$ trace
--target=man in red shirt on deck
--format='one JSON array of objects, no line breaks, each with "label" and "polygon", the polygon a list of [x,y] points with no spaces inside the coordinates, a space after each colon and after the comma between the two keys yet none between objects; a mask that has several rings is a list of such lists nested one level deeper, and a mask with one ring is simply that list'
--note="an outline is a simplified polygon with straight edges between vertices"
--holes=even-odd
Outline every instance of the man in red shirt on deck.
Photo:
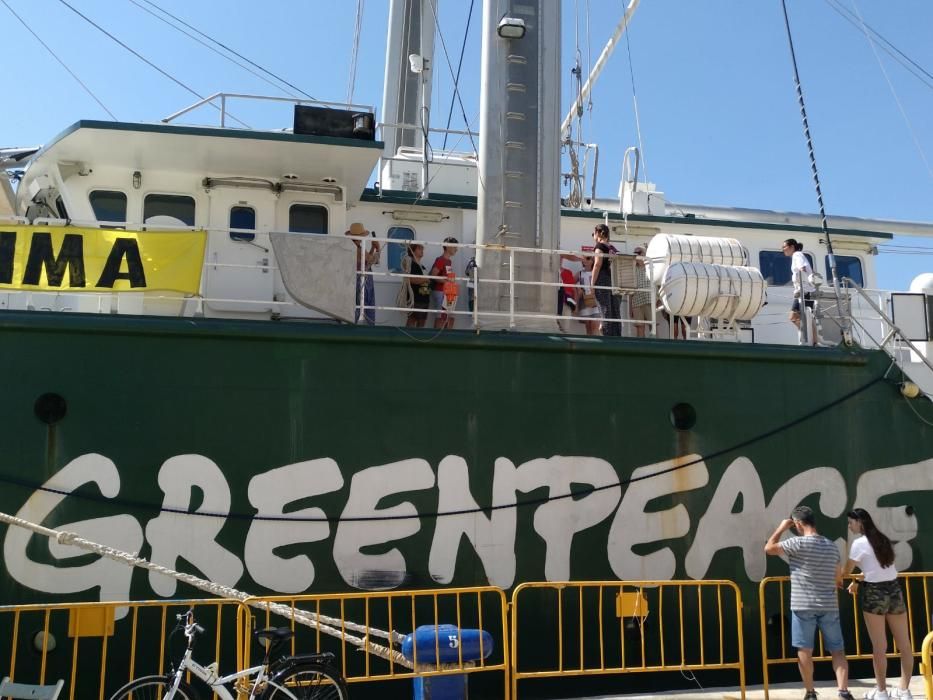
[{"label": "man in red shirt on deck", "polygon": [[456,253],[458,241],[453,237],[446,237],[443,242],[452,246],[447,245],[443,246],[443,254],[435,260],[430,271],[430,277],[442,279],[432,279],[432,305],[436,312],[434,323],[434,328],[453,328],[455,320],[453,314],[447,314],[448,305],[452,311],[456,304],[455,298],[453,305],[449,305],[445,293],[445,285],[448,284],[447,277],[453,273],[452,258]]}]

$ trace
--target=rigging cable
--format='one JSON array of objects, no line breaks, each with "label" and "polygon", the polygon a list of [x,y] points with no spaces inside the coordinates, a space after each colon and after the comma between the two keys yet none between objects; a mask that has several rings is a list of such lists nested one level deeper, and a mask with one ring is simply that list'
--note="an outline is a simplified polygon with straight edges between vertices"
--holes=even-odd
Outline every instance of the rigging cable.
[{"label": "rigging cable", "polygon": [[360,41],[363,14],[365,0],[357,0],[356,14],[353,40],[348,80],[347,99],[347,106],[350,106],[352,103],[356,77],[357,63]]},{"label": "rigging cable", "polygon": [[851,0],[863,32],[895,101],[910,133],[921,159],[926,167],[929,175],[933,180],[933,171],[928,160],[909,117],[906,112],[900,99],[877,52],[876,46],[865,26],[855,0]]},{"label": "rigging cable", "polygon": [[[190,87],[153,63],[82,13],[65,0],[58,1],[114,41],[148,65],[184,89],[202,100],[207,99]],[[247,128],[251,127],[227,112],[227,116],[241,124]],[[218,110],[221,108],[209,101],[211,106]]]},{"label": "rigging cable", "polygon": [[0,0],[0,1],[29,32],[81,86],[114,121],[120,121],[89,88],[68,66],[31,28],[10,6],[6,0]]},{"label": "rigging cable", "polygon": [[928,87],[933,88],[933,75],[899,49],[891,42],[869,25],[863,22],[860,17],[856,18],[851,11],[839,4],[837,0],[826,0],[832,9],[844,19],[857,28],[864,31],[866,29],[880,41],[880,48]]},{"label": "rigging cable", "polygon": [[[583,186],[576,144],[573,137],[572,126],[567,130],[565,143],[570,164],[570,172],[564,176],[565,182],[569,181],[570,190],[566,199],[566,205],[571,208],[581,208],[583,199]],[[577,141],[582,143],[582,119],[584,112],[583,100],[582,61],[582,54],[580,50],[579,29],[579,0],[575,0],[574,5],[575,58],[573,67],[571,71],[572,79],[575,83],[574,88],[577,94],[575,101],[576,108],[575,110],[577,126]]]},{"label": "rigging cable", "polygon": [[143,6],[136,0],[128,0],[135,6],[162,22],[230,62],[246,71],[280,91],[292,97],[297,98],[297,95],[286,90],[263,75],[212,46],[203,40],[186,31],[148,8]]},{"label": "rigging cable", "polygon": [[148,4],[154,7],[164,14],[229,52],[245,61],[256,68],[291,88],[312,101],[318,101],[317,99],[288,81],[246,57],[225,44],[210,36],[161,7],[151,0],[143,0]]},{"label": "rigging cable", "polygon": [[[786,0],[781,0],[789,48],[791,56],[795,87],[802,120],[816,194],[818,203],[821,222],[821,229],[825,238],[827,253],[837,305],[839,309],[844,309],[841,296],[839,276],[834,253],[826,215],[817,166],[799,74],[786,4]],[[844,318],[841,325],[844,340],[849,345],[850,322]]]},{"label": "rigging cable", "polygon": [[[164,513],[246,521],[298,522],[365,522],[422,519],[464,515],[485,514],[493,511],[541,505],[552,501],[573,500],[591,493],[620,489],[633,483],[651,479],[711,461],[789,431],[850,400],[887,379],[887,371],[854,389],[783,424],[710,453],[649,473],[618,480],[614,483],[597,486],[590,486],[554,496],[545,496],[507,503],[444,511],[395,515],[355,516],[324,515],[320,516],[266,515],[237,512],[222,513],[168,506],[129,498],[112,498],[86,491],[67,490],[46,485],[16,476],[0,475],[0,482],[40,492],[72,497],[93,502],[104,503],[111,507],[121,506]],[[676,457],[668,461],[678,461]]]},{"label": "rigging cable", "polygon": [[[647,167],[647,162],[640,125],[640,114],[637,99],[636,87],[629,35],[631,30],[630,29],[625,32],[627,53],[630,72],[630,79],[632,90],[632,94],[637,137],[639,146],[639,158],[644,174],[644,182],[649,182]],[[633,185],[637,185],[637,180]]]},{"label": "rigging cable", "polygon": [[[430,5],[434,19],[437,35],[439,36],[447,65],[451,76],[454,80],[454,94],[459,104],[463,120],[465,125],[469,123],[463,103],[450,58],[446,45],[443,32],[441,30],[437,13],[436,0],[430,0],[428,4]],[[474,139],[472,133],[468,133],[474,152],[478,153],[478,149]]]},{"label": "rigging cable", "polygon": [[[454,94],[451,95],[451,101],[445,129],[449,131],[451,123],[456,91],[458,88],[465,51],[467,41],[471,24],[475,0],[471,0],[469,8],[465,31],[463,37],[458,65],[454,82]],[[445,132],[442,146],[442,150],[445,150],[449,134]]]}]

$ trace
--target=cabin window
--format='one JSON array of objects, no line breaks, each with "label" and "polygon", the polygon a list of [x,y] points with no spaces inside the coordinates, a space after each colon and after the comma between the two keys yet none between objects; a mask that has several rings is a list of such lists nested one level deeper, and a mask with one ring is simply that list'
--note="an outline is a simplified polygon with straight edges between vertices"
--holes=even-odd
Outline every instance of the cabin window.
[{"label": "cabin window", "polygon": [[[144,223],[159,225],[160,224],[176,225],[193,227],[195,223],[195,201],[191,196],[160,194],[151,194],[146,196],[144,201],[143,218]],[[176,222],[169,221],[174,218]]]},{"label": "cabin window", "polygon": [[[791,284],[791,257],[787,256],[781,251],[759,251],[759,268],[762,274],[769,286],[782,286]],[[812,255],[809,253],[805,253],[812,269],[814,264]]]},{"label": "cabin window", "polygon": [[[387,247],[387,261],[390,272],[402,272],[401,264],[408,244],[398,243],[389,243]],[[402,227],[396,226],[389,229],[387,233],[387,238],[395,240],[409,241],[414,239],[414,230],[408,227]]]},{"label": "cabin window", "polygon": [[255,237],[255,233],[248,232],[241,229],[253,230],[256,228],[256,214],[254,208],[247,206],[235,206],[230,209],[229,225],[230,229],[240,229],[235,231],[231,230],[229,233],[231,239],[239,241],[253,241]]},{"label": "cabin window", "polygon": [[118,191],[96,190],[89,193],[89,200],[97,222],[125,222],[127,218],[127,197],[125,193]]},{"label": "cabin window", "polygon": [[[836,260],[837,272],[840,279],[847,277],[851,279],[860,286],[864,288],[864,281],[862,267],[860,259],[855,256],[846,256],[836,255]],[[829,261],[829,255],[825,257],[826,272],[826,281],[831,284],[832,276]]]},{"label": "cabin window", "polygon": [[289,208],[289,231],[299,233],[327,234],[328,230],[328,211],[326,207],[318,205],[294,204]]}]

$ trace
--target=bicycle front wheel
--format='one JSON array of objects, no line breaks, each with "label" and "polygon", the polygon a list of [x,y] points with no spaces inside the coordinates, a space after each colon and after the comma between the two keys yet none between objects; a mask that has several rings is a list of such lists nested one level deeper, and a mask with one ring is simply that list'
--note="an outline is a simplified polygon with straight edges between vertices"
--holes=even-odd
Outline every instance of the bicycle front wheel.
[{"label": "bicycle front wheel", "polygon": [[[171,687],[174,679],[166,676],[144,676],[133,681],[120,688],[109,700],[162,700]],[[199,700],[199,696],[192,687],[182,681],[173,696],[174,700]]]},{"label": "bicycle front wheel", "polygon": [[285,668],[270,680],[268,689],[262,700],[290,700],[294,698],[301,700],[347,700],[348,694],[345,681],[336,669],[320,664],[301,664]]}]

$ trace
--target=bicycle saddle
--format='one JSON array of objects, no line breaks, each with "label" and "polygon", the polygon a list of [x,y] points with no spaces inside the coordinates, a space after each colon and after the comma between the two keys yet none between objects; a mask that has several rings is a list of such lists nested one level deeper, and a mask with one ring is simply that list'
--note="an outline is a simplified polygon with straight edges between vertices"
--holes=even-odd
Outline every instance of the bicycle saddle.
[{"label": "bicycle saddle", "polygon": [[267,640],[270,642],[281,642],[290,639],[295,636],[295,631],[286,627],[279,628],[270,628],[257,630],[253,633],[257,640]]}]

